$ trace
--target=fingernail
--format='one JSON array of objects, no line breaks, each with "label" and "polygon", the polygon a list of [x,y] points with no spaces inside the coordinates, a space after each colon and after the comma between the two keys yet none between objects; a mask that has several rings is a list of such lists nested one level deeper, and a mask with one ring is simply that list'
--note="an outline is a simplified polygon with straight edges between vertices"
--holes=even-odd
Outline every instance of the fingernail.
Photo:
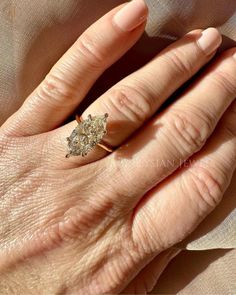
[{"label": "fingernail", "polygon": [[222,37],[218,30],[214,28],[208,28],[201,33],[201,36],[198,40],[198,44],[204,52],[208,55],[212,53],[219,47],[222,42]]},{"label": "fingernail", "polygon": [[147,5],[145,4],[144,0],[133,0],[127,4],[117,12],[113,18],[113,22],[123,31],[131,31],[137,27],[147,19],[148,11]]}]

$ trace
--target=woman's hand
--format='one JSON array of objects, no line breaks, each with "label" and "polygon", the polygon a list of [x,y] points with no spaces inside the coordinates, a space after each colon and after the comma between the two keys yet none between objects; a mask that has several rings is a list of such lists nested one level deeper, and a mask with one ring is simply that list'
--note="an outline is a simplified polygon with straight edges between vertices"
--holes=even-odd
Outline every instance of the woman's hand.
[{"label": "woman's hand", "polygon": [[1,128],[0,163],[1,167],[0,184],[1,199],[0,208],[0,289],[2,294],[93,294],[118,293],[123,291],[131,293],[148,291],[156,281],[145,276],[145,268],[154,259],[163,259],[163,251],[185,238],[219,203],[229,183],[236,166],[236,106],[234,101],[236,94],[236,49],[229,50],[213,61],[168,108],[157,114],[160,107],[175,91],[212,59],[222,40],[218,31],[211,28],[204,31],[198,30],[191,32],[167,48],[144,67],[119,82],[89,106],[82,116],[108,113],[108,132],[103,141],[117,149],[111,155],[97,146],[87,157],[65,158],[67,147],[66,138],[77,124],[75,121],[62,126],[63,122],[76,109],[98,77],[113,63],[121,57],[139,38],[144,30],[147,13],[147,8],[142,0],[134,0],[129,4],[120,6],[111,11],[87,30],[63,56],[17,112],[7,120]]}]

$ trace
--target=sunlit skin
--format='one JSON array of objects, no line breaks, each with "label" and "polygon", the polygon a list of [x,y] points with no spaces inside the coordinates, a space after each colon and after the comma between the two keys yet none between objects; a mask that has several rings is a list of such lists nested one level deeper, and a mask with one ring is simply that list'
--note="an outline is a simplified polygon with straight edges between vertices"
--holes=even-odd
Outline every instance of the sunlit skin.
[{"label": "sunlit skin", "polygon": [[[91,294],[146,293],[152,289],[164,268],[178,252],[175,245],[187,237],[220,202],[229,184],[236,167],[236,49],[232,48],[215,57],[215,53],[221,42],[221,35],[216,29],[194,30],[168,47],[145,66],[123,79],[102,95],[81,114],[82,120],[90,114],[94,116],[108,113],[107,133],[103,139],[104,146],[112,147],[113,153],[97,145],[86,157],[65,157],[67,150],[67,138],[80,121],[80,117],[67,125],[62,124],[76,109],[99,76],[133,46],[143,33],[148,12],[145,6],[139,12],[138,25],[129,30],[130,23],[123,23],[122,30],[114,21],[114,16],[125,5],[121,5],[108,13],[85,31],[65,54],[54,66],[39,86],[26,99],[22,107],[2,125],[0,131],[0,197],[0,293],[5,295],[16,294]],[[163,111],[157,112],[169,97],[206,65],[206,67],[183,93]]]}]

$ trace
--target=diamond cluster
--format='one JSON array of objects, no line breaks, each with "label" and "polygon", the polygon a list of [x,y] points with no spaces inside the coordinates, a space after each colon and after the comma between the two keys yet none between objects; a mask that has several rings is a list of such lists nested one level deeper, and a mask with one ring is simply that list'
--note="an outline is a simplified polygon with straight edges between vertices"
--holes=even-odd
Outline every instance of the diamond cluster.
[{"label": "diamond cluster", "polygon": [[67,139],[68,145],[68,153],[66,156],[67,158],[71,156],[86,156],[96,145],[100,143],[103,137],[106,133],[106,129],[108,114],[105,114],[101,116],[94,116],[88,115],[88,118],[78,123],[78,125]]}]

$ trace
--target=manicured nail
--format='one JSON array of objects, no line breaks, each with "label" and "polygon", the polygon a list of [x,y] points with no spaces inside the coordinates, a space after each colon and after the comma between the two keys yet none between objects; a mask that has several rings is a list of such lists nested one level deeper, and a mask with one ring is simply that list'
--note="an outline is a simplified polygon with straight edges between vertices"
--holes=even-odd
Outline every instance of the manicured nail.
[{"label": "manicured nail", "polygon": [[222,42],[222,37],[218,30],[214,28],[208,28],[202,32],[200,37],[198,40],[198,44],[204,52],[208,55],[212,54],[220,45]]},{"label": "manicured nail", "polygon": [[113,21],[121,30],[126,31],[131,31],[140,25],[147,19],[148,11],[147,5],[145,4],[144,0],[133,0],[127,4],[116,13],[113,19]]}]

